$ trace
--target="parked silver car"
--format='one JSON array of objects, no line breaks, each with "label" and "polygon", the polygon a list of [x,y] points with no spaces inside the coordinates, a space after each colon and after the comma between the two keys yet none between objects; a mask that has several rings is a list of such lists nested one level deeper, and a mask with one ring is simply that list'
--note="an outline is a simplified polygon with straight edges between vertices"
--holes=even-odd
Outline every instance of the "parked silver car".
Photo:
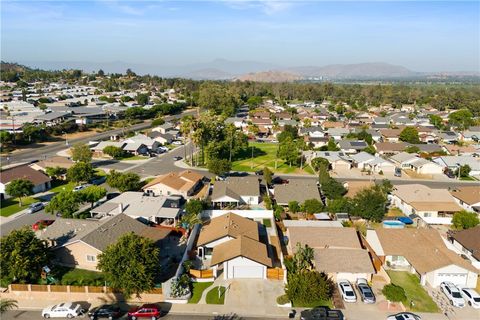
[{"label": "parked silver car", "polygon": [[44,204],[41,202],[37,202],[32,204],[28,207],[27,212],[30,214],[32,214],[43,209],[44,208]]},{"label": "parked silver car", "polygon": [[365,303],[371,304],[376,302],[376,299],[374,294],[373,291],[369,285],[367,280],[363,278],[358,278],[357,281],[356,285],[362,301]]}]

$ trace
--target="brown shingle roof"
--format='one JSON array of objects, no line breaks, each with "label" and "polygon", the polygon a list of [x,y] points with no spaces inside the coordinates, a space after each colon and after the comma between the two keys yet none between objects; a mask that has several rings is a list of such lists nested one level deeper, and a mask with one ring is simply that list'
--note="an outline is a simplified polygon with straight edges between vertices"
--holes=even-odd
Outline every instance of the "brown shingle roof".
[{"label": "brown shingle roof", "polygon": [[44,168],[44,169],[48,167],[59,167],[67,169],[74,165],[73,161],[67,158],[58,156],[55,156],[42,161],[40,161],[36,163],[33,164],[35,165]]},{"label": "brown shingle roof", "polygon": [[238,257],[244,257],[270,267],[272,266],[272,260],[268,256],[267,246],[265,244],[242,235],[236,239],[231,240],[220,244],[214,247],[211,261],[211,265],[216,265],[221,263],[232,259]]},{"label": "brown shingle roof", "polygon": [[480,202],[480,187],[478,186],[467,186],[463,187],[459,187],[449,192],[453,195],[452,196],[470,205],[472,205]]},{"label": "brown shingle roof", "polygon": [[395,152],[399,152],[404,151],[407,146],[407,144],[403,142],[394,143],[390,142],[379,142],[381,143],[376,143],[374,146],[377,151],[382,152],[386,152],[390,151]]},{"label": "brown shingle roof", "polygon": [[465,230],[460,231],[454,234],[452,237],[464,247],[472,252],[473,257],[480,261],[480,226],[479,226]]},{"label": "brown shingle roof", "polygon": [[295,248],[296,244],[299,243],[314,248],[339,248],[360,249],[362,248],[355,228],[321,227],[323,228],[313,227],[289,227],[287,230],[287,234],[289,238],[290,247]]},{"label": "brown shingle roof", "polygon": [[258,225],[256,222],[233,213],[228,213],[212,219],[209,224],[203,226],[201,230],[197,241],[197,245],[204,245],[227,236],[234,238],[237,238],[243,235],[257,241],[259,240]]},{"label": "brown shingle roof", "polygon": [[368,251],[363,249],[349,249],[327,248],[318,249],[314,249],[314,254],[315,268],[321,272],[323,271],[329,273],[337,272],[356,273],[366,273],[371,274],[375,273]]},{"label": "brown shingle roof", "polygon": [[4,170],[0,172],[0,181],[4,184],[11,182],[12,180],[21,179],[25,179],[29,180],[36,186],[51,181],[51,179],[47,176],[41,172],[33,169],[26,165],[22,165],[16,167]]},{"label": "brown shingle roof", "polygon": [[154,185],[159,184],[163,184],[173,189],[181,191],[187,191],[191,189],[197,182],[203,178],[203,176],[195,172],[188,170],[180,172],[172,172],[158,177],[153,180],[141,189],[145,189]]},{"label": "brown shingle roof", "polygon": [[402,229],[388,229],[378,228],[376,232],[382,247],[385,255],[391,255],[404,256],[413,267],[420,273],[424,273],[436,270],[443,267],[453,264],[457,265],[474,272],[479,272],[471,264],[466,262],[452,251],[447,248],[443,242],[439,233],[434,229],[412,229],[408,228]]}]

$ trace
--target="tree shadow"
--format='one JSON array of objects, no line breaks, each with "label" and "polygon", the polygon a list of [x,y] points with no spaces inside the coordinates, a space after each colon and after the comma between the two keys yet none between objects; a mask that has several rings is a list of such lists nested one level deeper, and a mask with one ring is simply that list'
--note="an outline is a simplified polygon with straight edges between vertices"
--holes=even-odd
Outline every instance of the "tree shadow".
[{"label": "tree shadow", "polygon": [[218,315],[213,318],[213,320],[243,320],[243,318],[238,315],[234,313],[230,313],[232,314]]},{"label": "tree shadow", "polygon": [[[252,158],[252,147],[248,147],[248,148],[241,150],[233,159],[233,161],[249,159]],[[253,147],[253,158],[267,155],[267,152],[257,147]]]}]

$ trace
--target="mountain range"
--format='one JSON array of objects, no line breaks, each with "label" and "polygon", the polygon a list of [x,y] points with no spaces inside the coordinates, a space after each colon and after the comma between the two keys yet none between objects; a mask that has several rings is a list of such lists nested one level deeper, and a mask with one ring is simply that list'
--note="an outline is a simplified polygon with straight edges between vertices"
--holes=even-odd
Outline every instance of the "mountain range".
[{"label": "mountain range", "polygon": [[87,72],[94,72],[101,69],[108,73],[124,73],[128,68],[141,75],[148,74],[166,77],[180,77],[198,80],[246,80],[272,82],[303,80],[349,80],[376,79],[415,78],[441,75],[458,76],[480,76],[480,72],[441,72],[425,73],[413,71],[401,66],[380,62],[352,64],[337,64],[322,66],[305,66],[287,67],[274,64],[255,61],[233,61],[222,59],[216,59],[210,62],[175,66],[170,65],[136,64],[117,61],[104,63],[81,61],[21,61],[21,63],[31,67],[49,70],[74,69],[80,69]]}]

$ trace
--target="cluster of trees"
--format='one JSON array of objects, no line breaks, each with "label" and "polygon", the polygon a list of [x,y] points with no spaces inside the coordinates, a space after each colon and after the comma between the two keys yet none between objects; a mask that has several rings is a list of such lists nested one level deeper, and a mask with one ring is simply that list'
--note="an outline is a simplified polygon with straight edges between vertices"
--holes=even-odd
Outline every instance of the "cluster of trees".
[{"label": "cluster of trees", "polygon": [[138,191],[142,186],[139,175],[129,172],[123,173],[112,170],[107,176],[106,182],[110,187],[118,189],[120,192],[133,191]]},{"label": "cluster of trees", "polygon": [[123,116],[127,119],[141,119],[139,120],[148,119],[152,119],[160,117],[166,115],[176,114],[182,112],[186,106],[185,103],[178,103],[172,104],[165,103],[161,104],[157,104],[148,109],[141,107],[131,107],[125,110]]},{"label": "cluster of trees", "polygon": [[399,136],[399,139],[402,141],[413,144],[417,144],[420,143],[419,134],[418,130],[414,127],[405,127],[401,132]]},{"label": "cluster of trees", "polygon": [[334,286],[333,282],[325,272],[320,272],[316,271],[313,263],[314,255],[314,250],[307,246],[303,247],[297,242],[294,257],[285,259],[285,265],[287,269],[287,284],[285,288],[285,293],[289,300],[294,302],[298,306],[311,305],[309,304],[329,301],[333,294]]},{"label": "cluster of trees", "polygon": [[324,207],[322,202],[316,199],[307,199],[309,200],[305,200],[303,204],[300,204],[296,201],[290,201],[288,204],[288,208],[290,213],[304,212],[310,214],[318,213],[322,211]]},{"label": "cluster of trees", "polygon": [[106,196],[107,192],[105,188],[98,186],[93,185],[85,188],[77,192],[70,190],[63,190],[56,194],[47,205],[45,208],[46,213],[60,214],[64,217],[71,218],[80,208],[83,203],[90,203],[93,208],[94,203]]},{"label": "cluster of trees", "polygon": [[455,229],[460,230],[472,228],[478,225],[480,222],[477,214],[473,212],[469,212],[465,210],[463,210],[454,214],[454,215],[452,219],[452,223]]},{"label": "cluster of trees", "polygon": [[[248,145],[247,136],[235,128],[234,124],[225,124],[223,116],[217,116],[210,111],[197,118],[189,116],[183,118],[181,130],[183,134],[191,139],[195,146],[199,147],[200,151],[197,155],[196,160],[196,164],[205,164],[211,173],[222,174],[230,171],[232,160],[239,157],[246,156]],[[191,158],[193,164],[194,158],[192,153]]]}]

